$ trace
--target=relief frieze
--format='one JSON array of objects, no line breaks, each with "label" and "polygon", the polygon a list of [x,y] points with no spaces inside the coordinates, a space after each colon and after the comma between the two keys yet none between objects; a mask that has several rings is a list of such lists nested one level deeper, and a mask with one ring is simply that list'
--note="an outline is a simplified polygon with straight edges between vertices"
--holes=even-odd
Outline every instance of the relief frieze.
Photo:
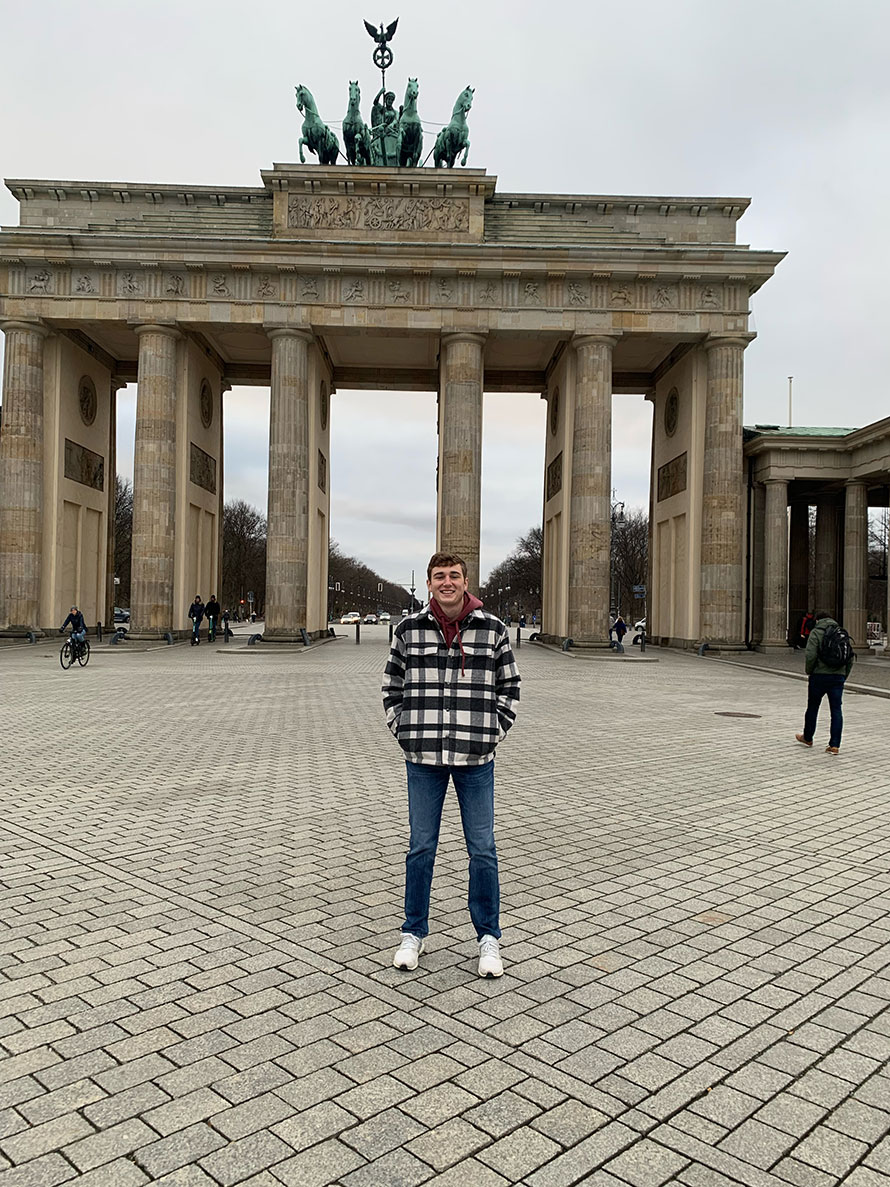
[{"label": "relief frieze", "polygon": [[657,474],[657,501],[660,502],[682,492],[687,489],[687,465],[688,455],[686,451],[659,467]]},{"label": "relief frieze", "polygon": [[190,478],[191,482],[212,494],[216,494],[216,459],[208,454],[193,442],[190,442]]},{"label": "relief frieze", "polygon": [[291,195],[288,204],[288,228],[322,230],[354,230],[430,232],[447,231],[465,232],[469,230],[469,201],[450,198],[347,196],[313,196]]},{"label": "relief frieze", "polygon": [[66,478],[100,491],[104,490],[104,457],[66,438],[65,442],[64,465],[64,473]]}]

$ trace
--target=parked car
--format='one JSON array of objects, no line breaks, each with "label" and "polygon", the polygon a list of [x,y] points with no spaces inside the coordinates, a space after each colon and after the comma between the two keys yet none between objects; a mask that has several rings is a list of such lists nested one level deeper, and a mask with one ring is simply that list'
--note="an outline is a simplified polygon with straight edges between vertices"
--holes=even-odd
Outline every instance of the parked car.
[{"label": "parked car", "polygon": [[379,618],[379,623],[389,623],[391,620],[391,616],[389,612],[384,611],[380,613]]},{"label": "parked car", "polygon": [[367,613],[364,618],[364,624],[369,625],[374,625],[378,623],[378,618],[376,614],[372,613]]},{"label": "parked car", "polygon": [[637,631],[646,630],[647,620],[645,617],[635,623],[634,629]]},{"label": "parked car", "polygon": [[129,623],[130,619],[130,610],[126,608],[114,607],[113,619],[115,623]]},{"label": "parked car", "polygon": [[352,625],[361,622],[361,615],[357,612],[351,612],[343,615],[340,619],[340,625]]}]

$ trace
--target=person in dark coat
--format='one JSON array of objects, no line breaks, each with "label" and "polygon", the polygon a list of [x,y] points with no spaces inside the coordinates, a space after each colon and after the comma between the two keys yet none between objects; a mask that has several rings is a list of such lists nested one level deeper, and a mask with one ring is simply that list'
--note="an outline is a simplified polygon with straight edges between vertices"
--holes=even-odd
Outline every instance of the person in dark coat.
[{"label": "person in dark coat", "polygon": [[849,675],[855,658],[851,651],[849,659],[840,666],[829,661],[824,655],[824,641],[827,634],[838,629],[839,625],[827,612],[822,611],[815,615],[815,625],[809,634],[805,656],[805,666],[808,677],[808,701],[805,716],[803,733],[795,735],[797,741],[808,747],[812,747],[819,709],[823,696],[827,696],[831,714],[829,743],[825,753],[838,755],[843,727],[842,700],[845,681]]},{"label": "person in dark coat", "polygon": [[69,624],[72,628],[72,639],[79,643],[85,642],[87,631],[83,613],[73,604],[68,615],[60,628],[59,632],[61,635]]},{"label": "person in dark coat", "polygon": [[194,602],[190,606],[188,612],[188,616],[193,622],[191,641],[192,646],[200,644],[200,626],[205,614],[205,606],[200,597],[200,595],[196,595]]}]

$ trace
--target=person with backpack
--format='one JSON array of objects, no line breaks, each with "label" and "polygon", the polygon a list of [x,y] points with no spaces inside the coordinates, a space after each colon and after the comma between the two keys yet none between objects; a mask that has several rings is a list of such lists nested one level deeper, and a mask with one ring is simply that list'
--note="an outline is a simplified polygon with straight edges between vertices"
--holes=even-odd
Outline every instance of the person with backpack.
[{"label": "person with backpack", "polygon": [[796,740],[805,746],[812,747],[819,709],[823,696],[827,696],[830,709],[830,734],[826,754],[838,755],[843,725],[842,700],[845,681],[851,671],[855,656],[849,634],[824,610],[815,615],[815,624],[808,637],[805,655],[805,666],[808,677],[808,701],[804,721],[803,733],[796,735]]}]

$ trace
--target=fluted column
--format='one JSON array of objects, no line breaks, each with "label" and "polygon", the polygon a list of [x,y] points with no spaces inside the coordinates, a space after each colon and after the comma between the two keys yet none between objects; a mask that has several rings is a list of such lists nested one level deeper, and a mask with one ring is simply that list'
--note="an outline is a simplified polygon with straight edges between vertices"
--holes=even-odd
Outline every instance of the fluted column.
[{"label": "fluted column", "polygon": [[612,382],[612,355],[617,339],[610,336],[585,336],[572,340],[576,354],[569,535],[568,634],[577,645],[608,646],[609,619]]},{"label": "fluted column", "polygon": [[0,627],[16,632],[38,629],[43,533],[44,421],[44,340],[48,332],[39,322],[7,321],[0,324],[5,334],[2,422],[0,433]]},{"label": "fluted column", "polygon": [[467,563],[469,589],[476,593],[479,587],[483,394],[483,358],[485,338],[482,334],[460,332],[443,335],[441,343],[440,370],[440,395],[437,550],[453,552]]},{"label": "fluted column", "polygon": [[707,355],[707,382],[703,463],[700,585],[700,640],[733,646],[743,646],[743,576],[744,492],[742,418],[743,394],[743,356],[749,337],[718,337],[709,338],[703,345]]},{"label": "fluted column", "polygon": [[866,645],[867,600],[867,560],[868,528],[867,485],[860,480],[846,483],[845,498],[844,542],[844,603],[842,624],[853,638],[854,646],[864,649]]},{"label": "fluted column", "polygon": [[134,461],[131,584],[131,636],[160,636],[173,629],[176,486],[176,432],[177,344],[181,336],[174,326],[147,324],[136,328],[139,341],[138,379]]},{"label": "fluted column", "polygon": [[264,639],[270,641],[299,641],[301,629],[307,626],[307,568],[309,521],[309,349],[312,339],[310,331],[287,327],[276,327],[266,330],[272,345],[265,622]]},{"label": "fluted column", "polygon": [[788,523],[787,515],[788,497],[788,485],[787,481],[768,479],[765,484],[765,566],[764,581],[763,646],[787,645],[788,619]]},{"label": "fluted column", "polygon": [[800,501],[791,501],[790,524],[788,595],[788,625],[794,629],[807,611],[813,608],[809,592],[810,527],[808,503]]},{"label": "fluted column", "polygon": [[838,506],[835,497],[828,494],[820,495],[817,506],[815,549],[815,585],[812,608],[817,612],[826,611],[836,618],[838,610],[837,585],[838,565]]}]

